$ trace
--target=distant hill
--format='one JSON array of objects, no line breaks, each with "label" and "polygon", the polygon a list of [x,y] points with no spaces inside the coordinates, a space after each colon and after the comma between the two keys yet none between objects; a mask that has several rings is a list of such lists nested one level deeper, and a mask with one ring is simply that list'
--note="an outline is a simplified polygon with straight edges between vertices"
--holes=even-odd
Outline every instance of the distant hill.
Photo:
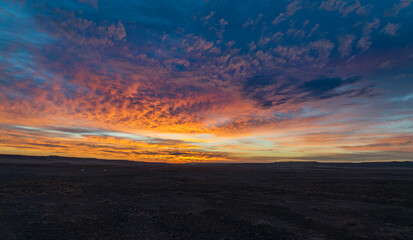
[{"label": "distant hill", "polygon": [[[39,156],[17,155],[0,154],[0,164],[51,164],[55,165],[64,164],[87,165],[116,165],[133,166],[140,165],[174,165],[170,164],[157,162],[145,162],[122,160],[109,160],[93,158],[78,158],[74,157],[50,156]],[[413,168],[413,162],[406,161],[404,162],[371,162],[349,163],[326,163],[313,161],[303,162],[304,161],[296,162],[292,161],[290,162],[257,163],[192,163],[188,165],[212,166],[214,165],[227,166],[231,166],[260,167],[303,168],[309,167],[338,168]]]}]

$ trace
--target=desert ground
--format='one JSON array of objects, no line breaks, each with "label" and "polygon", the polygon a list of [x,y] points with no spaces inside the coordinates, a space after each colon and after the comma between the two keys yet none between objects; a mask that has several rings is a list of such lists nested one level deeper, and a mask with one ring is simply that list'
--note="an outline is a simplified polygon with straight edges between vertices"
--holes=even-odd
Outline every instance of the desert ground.
[{"label": "desert ground", "polygon": [[52,157],[29,157],[2,155],[0,159],[0,239],[179,239],[413,239],[413,163],[375,163],[353,164],[301,163],[239,164],[186,164],[182,165]]}]

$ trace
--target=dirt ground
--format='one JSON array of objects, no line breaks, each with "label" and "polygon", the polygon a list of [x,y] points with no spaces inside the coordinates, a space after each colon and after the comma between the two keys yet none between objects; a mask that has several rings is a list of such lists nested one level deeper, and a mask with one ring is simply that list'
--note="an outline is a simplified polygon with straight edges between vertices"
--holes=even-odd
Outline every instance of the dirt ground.
[{"label": "dirt ground", "polygon": [[0,157],[0,239],[193,239],[413,239],[413,163],[397,164],[318,164],[314,163],[234,164],[209,164],[175,165],[83,160],[68,161],[34,158],[19,159]]}]

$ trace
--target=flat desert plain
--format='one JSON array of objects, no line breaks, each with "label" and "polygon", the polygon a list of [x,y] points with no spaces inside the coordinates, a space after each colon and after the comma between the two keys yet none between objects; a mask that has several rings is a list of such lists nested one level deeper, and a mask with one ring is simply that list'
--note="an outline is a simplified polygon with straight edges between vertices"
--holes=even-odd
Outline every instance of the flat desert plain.
[{"label": "flat desert plain", "polygon": [[3,155],[0,159],[0,239],[194,239],[413,239],[413,163],[367,163],[353,164],[309,163],[229,164],[187,164],[181,165],[52,157],[35,157]]}]

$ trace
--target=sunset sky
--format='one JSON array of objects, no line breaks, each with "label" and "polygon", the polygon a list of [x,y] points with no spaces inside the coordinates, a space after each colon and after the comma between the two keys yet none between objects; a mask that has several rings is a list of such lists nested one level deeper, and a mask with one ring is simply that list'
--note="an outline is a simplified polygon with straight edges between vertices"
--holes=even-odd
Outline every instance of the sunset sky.
[{"label": "sunset sky", "polygon": [[0,5],[0,154],[51,155],[179,163],[198,162],[350,161],[396,161],[413,160],[413,0],[332,0],[312,1],[208,0],[156,1],[140,0],[118,1],[101,0],[55,1],[13,1],[1,0]]}]

